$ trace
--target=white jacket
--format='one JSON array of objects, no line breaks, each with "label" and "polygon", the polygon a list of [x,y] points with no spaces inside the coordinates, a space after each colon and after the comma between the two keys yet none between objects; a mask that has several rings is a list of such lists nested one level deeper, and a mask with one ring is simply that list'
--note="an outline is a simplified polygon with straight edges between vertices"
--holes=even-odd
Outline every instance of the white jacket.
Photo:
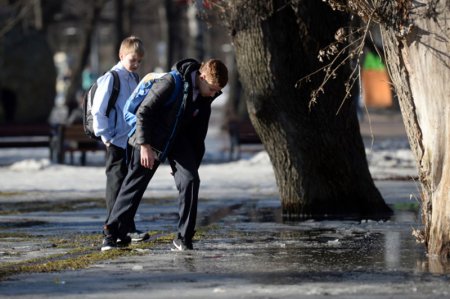
[{"label": "white jacket", "polygon": [[125,149],[127,144],[128,134],[130,128],[123,118],[123,108],[128,98],[137,86],[137,82],[136,81],[137,75],[127,71],[120,61],[110,69],[117,71],[120,82],[120,91],[114,109],[112,109],[108,118],[106,115],[106,111],[108,103],[113,87],[114,76],[109,72],[108,72],[97,79],[97,89],[95,93],[91,112],[93,116],[93,128],[96,136],[101,136],[101,138],[104,143],[109,142],[117,146]]}]

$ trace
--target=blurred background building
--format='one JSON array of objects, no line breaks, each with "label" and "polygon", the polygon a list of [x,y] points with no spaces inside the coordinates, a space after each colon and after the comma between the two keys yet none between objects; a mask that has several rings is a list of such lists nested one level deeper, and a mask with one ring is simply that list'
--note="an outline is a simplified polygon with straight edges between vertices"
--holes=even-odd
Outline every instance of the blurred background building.
[{"label": "blurred background building", "polygon": [[[221,128],[229,133],[231,153],[241,143],[261,143],[249,119],[245,100],[247,96],[240,85],[229,32],[221,15],[210,9],[215,2],[204,0],[97,0],[88,1],[68,0],[0,0],[0,137],[10,136],[21,137],[20,141],[1,140],[0,146],[45,146],[49,144],[49,136],[55,136],[60,126],[68,124],[75,112],[79,111],[83,94],[97,78],[117,63],[119,46],[124,37],[131,35],[139,36],[143,40],[146,51],[139,73],[141,78],[148,72],[168,71],[175,62],[183,58],[190,57],[200,60],[212,57],[222,59],[228,66],[230,73],[226,103],[222,110]],[[382,44],[378,28],[374,27],[371,31],[372,41],[368,41],[361,62],[361,95],[357,96],[359,115],[363,115],[364,107],[380,109],[398,108],[392,92],[389,76],[383,61]],[[30,136],[40,136],[39,142],[31,142]]]},{"label": "blurred background building", "polygon": [[139,36],[143,41],[147,51],[139,72],[141,76],[152,71],[167,71],[177,60],[187,57],[192,57],[200,60],[210,57],[216,57],[230,62],[229,36],[222,22],[211,14],[207,15],[208,1],[171,0],[101,0],[87,1],[65,0],[46,0],[8,1],[0,0],[0,87],[1,91],[0,124],[35,124],[64,121],[71,110],[77,107],[79,97],[97,77],[105,72],[118,61],[118,48],[123,38],[130,35]]}]

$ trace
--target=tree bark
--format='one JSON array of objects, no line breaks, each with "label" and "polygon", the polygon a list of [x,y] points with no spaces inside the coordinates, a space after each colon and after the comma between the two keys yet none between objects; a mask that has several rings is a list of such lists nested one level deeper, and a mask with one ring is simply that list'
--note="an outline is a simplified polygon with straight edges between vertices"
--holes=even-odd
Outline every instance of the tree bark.
[{"label": "tree bark", "polygon": [[424,242],[429,254],[445,257],[450,255],[450,186],[450,157],[448,153],[450,146],[450,87],[449,83],[450,65],[450,28],[447,21],[450,16],[450,0],[431,0],[414,3],[410,0],[401,0],[389,2],[378,2],[378,6],[370,0],[361,0],[350,3],[343,0],[332,0],[332,5],[341,5],[341,8],[348,9],[363,16],[367,20],[376,20],[381,26],[388,67],[398,98],[404,122],[411,147],[416,159],[422,192],[422,218],[424,229],[418,240]]},{"label": "tree bark", "polygon": [[124,18],[126,15],[126,13],[124,13],[124,1],[122,0],[116,0],[114,1],[115,11],[115,19],[114,23],[115,31],[115,53],[119,53],[120,47],[122,41],[125,37],[124,28]]},{"label": "tree bark", "polygon": [[80,49],[80,57],[77,64],[74,69],[72,73],[72,77],[66,95],[66,100],[65,102],[69,109],[69,113],[71,111],[79,105],[76,100],[76,92],[80,89],[81,83],[81,75],[83,70],[87,64],[90,52],[92,37],[98,20],[105,1],[106,0],[97,0],[84,5],[89,6],[88,13],[81,42]]},{"label": "tree bark", "polygon": [[186,28],[187,26],[185,18],[186,8],[183,4],[176,1],[170,0],[165,0],[164,4],[165,8],[167,29],[167,65],[164,67],[168,70],[170,70],[174,63],[186,57],[186,42],[184,38],[186,36],[188,36]]},{"label": "tree bark", "polygon": [[[282,1],[232,0],[230,4],[228,18],[232,37],[236,52],[238,68],[243,86],[249,96],[247,103],[250,118],[270,157],[273,166],[280,194],[284,215],[291,217],[341,217],[345,216],[378,218],[390,215],[391,210],[384,202],[370,175],[356,115],[355,104],[348,98],[339,110],[345,94],[345,86],[341,80],[331,80],[326,88],[325,93],[320,95],[315,105],[309,110],[310,93],[323,81],[323,76],[311,77],[311,83],[299,89],[295,88],[296,81],[320,68],[317,53],[332,41],[333,33],[339,28],[348,24],[348,15],[335,13],[320,1]],[[338,76],[344,78],[349,75],[349,67],[341,67]]]},{"label": "tree bark", "polygon": [[398,40],[398,33],[393,28],[385,27],[383,31],[388,58],[388,64],[396,90],[399,95],[401,109],[411,146],[416,158],[422,191],[422,219],[425,226],[425,243],[429,254],[435,255],[446,256],[450,254],[450,196],[450,157],[448,153],[450,146],[450,87],[449,83],[450,63],[450,30],[446,21],[450,15],[449,1],[429,1],[427,6],[415,10],[411,30],[406,37]]}]

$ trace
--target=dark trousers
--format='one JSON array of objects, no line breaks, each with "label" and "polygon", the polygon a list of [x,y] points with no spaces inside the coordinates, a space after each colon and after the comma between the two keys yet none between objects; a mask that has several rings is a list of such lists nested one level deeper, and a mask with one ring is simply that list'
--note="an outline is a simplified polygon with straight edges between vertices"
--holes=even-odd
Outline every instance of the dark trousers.
[{"label": "dark trousers", "polygon": [[[129,158],[128,171],[106,226],[105,233],[120,237],[127,231],[136,212],[143,195],[151,179],[159,166],[158,161],[152,169],[148,169],[141,166],[140,161],[140,149],[129,147],[131,154]],[[171,166],[177,188],[179,192],[179,207],[178,238],[188,242],[192,240],[195,232],[195,227],[197,212],[198,193],[200,182],[198,171],[194,158],[194,152],[188,146],[177,152],[175,150],[168,158]]]},{"label": "dark trousers", "polygon": [[[112,144],[107,148],[106,155],[106,171],[105,169],[106,177],[106,193],[105,197],[106,201],[106,211],[107,213],[105,223],[108,223],[113,208],[120,190],[122,184],[124,180],[127,173],[126,156],[126,150]],[[134,220],[132,220],[130,226],[130,232],[135,230]]]}]

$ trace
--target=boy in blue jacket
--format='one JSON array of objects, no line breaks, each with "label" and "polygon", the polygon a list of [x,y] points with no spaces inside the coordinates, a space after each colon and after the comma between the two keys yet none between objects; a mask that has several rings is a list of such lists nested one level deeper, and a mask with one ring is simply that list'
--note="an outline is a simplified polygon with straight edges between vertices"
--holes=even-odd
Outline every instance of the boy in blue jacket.
[{"label": "boy in blue jacket", "polygon": [[[144,54],[144,49],[142,41],[137,37],[131,36],[124,39],[121,44],[119,51],[119,55],[120,61],[110,69],[117,72],[120,83],[120,88],[116,103],[109,116],[105,116],[109,100],[113,87],[114,78],[111,72],[108,72],[97,80],[97,89],[94,96],[91,112],[93,116],[93,128],[96,136],[100,136],[102,141],[106,146],[106,197],[106,202],[107,214],[105,222],[106,224],[110,217],[112,208],[116,200],[119,191],[127,171],[126,162],[126,150],[128,134],[130,128],[125,121],[123,117],[123,108],[126,101],[138,84],[138,76],[136,72],[139,67]],[[147,233],[139,232],[136,228],[133,220],[131,220],[129,230],[126,236],[121,237],[126,244],[130,241],[141,241],[149,237]]]},{"label": "boy in blue jacket", "polygon": [[174,77],[169,73],[155,82],[152,88],[139,107],[136,114],[136,130],[129,140],[129,157],[128,172],[113,208],[109,219],[104,228],[105,237],[101,248],[102,252],[117,247],[117,240],[122,238],[128,231],[145,190],[158,167],[167,155],[179,194],[179,216],[177,237],[173,242],[173,250],[190,250],[194,248],[192,242],[195,232],[198,196],[200,181],[198,171],[205,152],[205,138],[207,133],[212,101],[221,94],[221,90],[228,82],[228,71],[226,67],[220,60],[211,59],[201,64],[193,59],[186,59],[177,63],[174,68],[182,78],[183,87],[173,102],[169,101],[176,86]]}]

